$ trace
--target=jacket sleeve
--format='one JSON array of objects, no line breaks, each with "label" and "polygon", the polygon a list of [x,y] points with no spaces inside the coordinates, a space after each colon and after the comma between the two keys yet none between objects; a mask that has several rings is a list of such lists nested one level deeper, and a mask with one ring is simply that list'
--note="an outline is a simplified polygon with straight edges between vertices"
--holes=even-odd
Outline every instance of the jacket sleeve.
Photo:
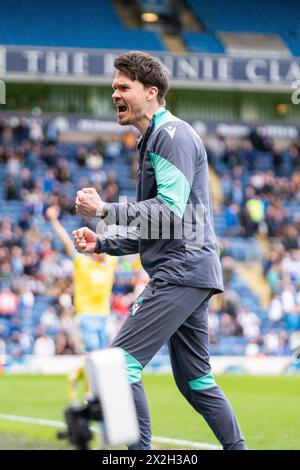
[{"label": "jacket sleeve", "polygon": [[98,235],[95,251],[98,254],[102,253],[106,253],[112,256],[120,256],[139,253],[139,232],[136,227],[129,228],[113,226],[110,226],[108,231],[106,234]]},{"label": "jacket sleeve", "polygon": [[191,189],[195,172],[196,162],[204,148],[199,138],[189,126],[182,123],[174,123],[171,134],[168,132],[168,128],[163,128],[158,130],[152,146],[152,150],[149,154],[155,175],[157,189],[157,193],[154,198],[134,203],[106,204],[104,210],[104,219],[107,224],[114,224],[128,226],[139,226],[144,219],[148,221],[151,214],[151,221],[157,212],[161,212],[172,219],[182,220],[184,214]]}]

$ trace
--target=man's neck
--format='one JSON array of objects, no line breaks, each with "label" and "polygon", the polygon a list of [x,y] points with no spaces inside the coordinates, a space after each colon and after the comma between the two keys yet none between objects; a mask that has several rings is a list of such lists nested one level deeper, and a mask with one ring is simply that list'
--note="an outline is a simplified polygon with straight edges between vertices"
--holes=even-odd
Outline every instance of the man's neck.
[{"label": "man's neck", "polygon": [[134,126],[140,131],[142,135],[146,135],[145,134],[153,118],[154,114],[156,114],[159,109],[163,108],[163,105],[159,104],[157,104],[150,110],[147,113],[146,112],[142,120]]}]

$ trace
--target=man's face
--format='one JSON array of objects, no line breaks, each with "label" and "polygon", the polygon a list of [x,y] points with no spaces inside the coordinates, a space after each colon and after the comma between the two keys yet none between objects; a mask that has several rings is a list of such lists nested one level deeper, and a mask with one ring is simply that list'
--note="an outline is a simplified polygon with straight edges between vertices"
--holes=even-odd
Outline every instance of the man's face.
[{"label": "man's face", "polygon": [[130,124],[135,125],[144,118],[148,108],[147,93],[147,88],[137,80],[133,81],[122,72],[117,71],[112,86],[114,90],[112,97],[117,110],[118,123],[122,125],[126,125]]}]

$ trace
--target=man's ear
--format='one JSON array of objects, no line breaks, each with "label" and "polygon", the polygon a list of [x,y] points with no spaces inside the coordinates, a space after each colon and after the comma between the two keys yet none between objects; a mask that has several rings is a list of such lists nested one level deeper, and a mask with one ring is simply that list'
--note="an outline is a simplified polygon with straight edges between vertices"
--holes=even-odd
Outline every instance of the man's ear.
[{"label": "man's ear", "polygon": [[152,86],[147,89],[147,93],[146,97],[147,101],[150,101],[157,97],[158,93],[158,88],[154,86]]}]

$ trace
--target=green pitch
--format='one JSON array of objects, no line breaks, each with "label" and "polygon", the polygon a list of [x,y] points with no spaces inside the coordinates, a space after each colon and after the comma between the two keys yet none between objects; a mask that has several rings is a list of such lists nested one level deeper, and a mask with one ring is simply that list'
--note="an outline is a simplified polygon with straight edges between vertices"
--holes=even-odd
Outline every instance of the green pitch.
[{"label": "green pitch", "polygon": [[[231,402],[236,412],[248,445],[252,449],[300,449],[300,409],[299,405],[300,387],[300,376],[257,377],[230,375],[217,376],[217,383],[221,386]],[[144,375],[144,381],[151,410],[153,435],[163,437],[212,444],[219,444],[203,419],[186,403],[177,390],[172,377],[167,375]],[[17,376],[1,375],[0,380],[0,414],[19,416],[37,419],[46,419],[54,421],[63,421],[63,409],[67,405],[66,388],[66,379],[62,376]],[[58,428],[31,423],[16,422],[0,417],[0,449],[68,449],[67,444],[56,440],[55,432]],[[191,448],[187,445],[181,447],[177,444],[159,444],[155,442],[153,447],[162,449]],[[98,442],[92,444],[99,447]]]}]

